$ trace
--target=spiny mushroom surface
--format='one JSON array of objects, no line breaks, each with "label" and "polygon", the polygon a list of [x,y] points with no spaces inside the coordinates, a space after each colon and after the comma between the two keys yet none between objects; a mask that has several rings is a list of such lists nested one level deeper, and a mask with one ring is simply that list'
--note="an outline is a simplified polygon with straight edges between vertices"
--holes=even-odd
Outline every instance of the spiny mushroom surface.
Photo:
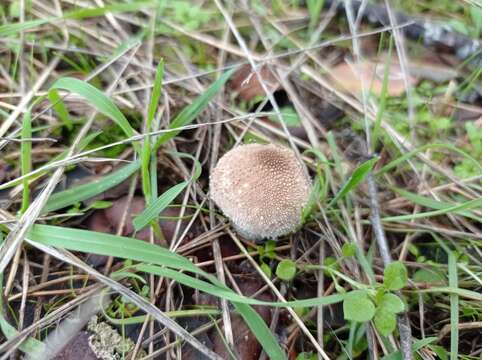
[{"label": "spiny mushroom surface", "polygon": [[274,145],[249,144],[236,147],[225,154],[219,161],[212,173],[210,179],[210,187],[211,197],[217,205],[232,222],[239,233],[252,240],[259,240],[267,238],[275,239],[280,236],[293,232],[300,225],[302,210],[309,198],[311,182],[292,151],[286,148]]}]

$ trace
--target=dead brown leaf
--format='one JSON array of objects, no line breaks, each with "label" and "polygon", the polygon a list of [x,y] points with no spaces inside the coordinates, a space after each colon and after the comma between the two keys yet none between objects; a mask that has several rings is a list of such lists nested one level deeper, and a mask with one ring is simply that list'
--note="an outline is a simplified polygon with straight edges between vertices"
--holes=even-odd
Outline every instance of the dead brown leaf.
[{"label": "dead brown leaf", "polygon": [[[235,91],[240,99],[247,101],[251,100],[257,96],[265,96],[265,93],[256,75],[252,70],[251,65],[243,65],[239,70],[234,73],[230,83],[231,89]],[[262,78],[268,89],[272,92],[279,88],[279,84],[275,76],[267,66],[264,66],[258,71]]]},{"label": "dead brown leaf", "polygon": [[[362,83],[373,93],[379,96],[382,92],[384,73],[385,75],[385,63],[381,62],[376,62],[367,61],[357,64],[341,63],[333,68],[330,72],[329,76],[333,78],[337,87],[341,90],[358,95],[363,92]],[[390,96],[401,96],[405,91],[405,86],[402,72],[398,63],[392,62],[389,68],[387,94]],[[409,79],[410,84],[416,84],[416,79],[409,75]]]}]

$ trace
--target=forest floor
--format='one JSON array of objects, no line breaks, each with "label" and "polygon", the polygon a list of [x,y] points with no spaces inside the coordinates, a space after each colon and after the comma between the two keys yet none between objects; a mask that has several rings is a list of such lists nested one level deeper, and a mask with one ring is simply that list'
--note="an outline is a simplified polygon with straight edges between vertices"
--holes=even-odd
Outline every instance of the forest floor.
[{"label": "forest floor", "polygon": [[[482,355],[482,44],[482,8],[474,0],[456,1],[407,0],[366,4],[359,1],[311,0],[304,1],[256,0],[229,1],[3,0],[0,7],[0,359],[298,359],[480,359]],[[302,214],[302,225],[295,233],[258,243],[242,237],[209,197],[209,174],[223,154],[242,143],[272,143],[292,149],[311,175],[312,192]]]}]

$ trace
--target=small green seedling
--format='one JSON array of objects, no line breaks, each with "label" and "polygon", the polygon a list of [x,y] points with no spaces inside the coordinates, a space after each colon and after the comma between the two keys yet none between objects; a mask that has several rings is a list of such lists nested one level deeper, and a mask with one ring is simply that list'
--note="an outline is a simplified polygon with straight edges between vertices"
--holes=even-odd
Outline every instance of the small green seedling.
[{"label": "small green seedling", "polygon": [[403,288],[407,283],[407,270],[403,263],[397,261],[390,264],[386,267],[384,273],[383,284],[379,285],[375,294],[368,290],[356,290],[349,293],[343,302],[344,318],[351,321],[362,322],[373,320],[375,326],[379,333],[384,336],[390,335],[396,329],[396,314],[405,311],[405,304],[398,295],[391,293],[391,291],[397,291]]},{"label": "small green seedling", "polygon": [[295,277],[296,273],[296,265],[294,261],[287,259],[280,261],[277,267],[276,272],[277,277],[283,280],[288,281],[292,280]]},{"label": "small green seedling", "polygon": [[263,245],[261,245],[257,246],[257,250],[259,255],[259,259],[260,265],[261,268],[268,278],[272,278],[272,273],[271,268],[267,262],[268,262],[275,259],[276,255],[275,250],[276,246],[276,242],[271,240],[269,240]]}]

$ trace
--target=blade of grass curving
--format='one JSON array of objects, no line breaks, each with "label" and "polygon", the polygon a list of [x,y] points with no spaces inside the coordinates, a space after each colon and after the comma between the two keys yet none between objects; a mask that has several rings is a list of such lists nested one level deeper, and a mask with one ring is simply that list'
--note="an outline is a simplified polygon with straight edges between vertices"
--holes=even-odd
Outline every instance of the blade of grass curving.
[{"label": "blade of grass curving", "polygon": [[[218,93],[236,69],[233,68],[223,74],[200,96],[189,105],[184,108],[174,119],[167,128],[172,129],[182,127],[190,123],[198,116],[200,112],[204,110],[213,97]],[[165,143],[177,135],[181,130],[165,133],[160,135],[156,142],[153,150],[157,151],[161,145]]]},{"label": "blade of grass curving", "polygon": [[386,217],[382,218],[383,221],[389,221],[393,222],[410,220],[436,216],[443,215],[451,213],[456,213],[465,210],[482,206],[482,197],[477,199],[471,200],[463,203],[444,208],[443,209],[426,212],[396,216]]},{"label": "blade of grass curving", "polygon": [[[195,286],[215,295],[232,300],[234,305],[257,337],[267,353],[274,359],[285,359],[283,352],[270,330],[259,316],[248,304],[284,307],[288,306],[295,307],[302,307],[326,305],[342,301],[345,295],[334,295],[327,297],[293,301],[285,303],[281,302],[276,303],[266,302],[240,296],[219,282],[216,278],[200,269],[187,259],[160,247],[156,245],[133,239],[108,234],[76,229],[63,228],[45,225],[35,225],[28,235],[30,239],[41,244],[77,251],[107,255],[139,261],[162,265],[163,267],[148,265],[137,265],[139,266],[148,266],[144,269],[161,276],[170,277],[189,286]],[[165,265],[179,270],[189,271],[204,276],[214,284],[209,283],[170,269],[166,269]]]},{"label": "blade of grass curving", "polygon": [[[142,264],[134,266],[135,269],[174,279],[180,283],[235,302],[253,305],[259,305],[279,307],[303,307],[327,305],[342,301],[345,295],[341,294],[332,295],[319,298],[314,298],[284,302],[266,302],[242,296],[231,290],[210,274],[199,268],[188,259],[159,246],[136,239],[92,231],[37,224],[32,227],[27,237],[33,241],[41,244],[69,250],[102,255],[106,255],[143,262]],[[205,277],[210,283],[185,274],[177,270],[188,271]],[[144,263],[155,264],[160,266],[143,264]]]},{"label": "blade of grass curving", "polygon": [[143,212],[139,215],[134,218],[133,223],[135,230],[138,231],[146,226],[160,214],[163,210],[169,206],[174,199],[184,190],[189,183],[188,181],[184,181],[177,184],[167,190],[160,196],[145,208]]},{"label": "blade of grass curving", "polygon": [[[131,137],[137,134],[123,114],[113,102],[100,90],[88,83],[79,79],[68,77],[58,79],[49,89],[62,89],[78,95],[85,99],[90,104],[94,106],[98,111],[111,119],[123,130],[127,137]],[[135,142],[132,142],[134,147],[139,154],[140,151],[139,145]]]},{"label": "blade of grass curving", "polygon": [[[40,352],[44,352],[44,344],[36,339],[31,337],[27,337],[18,347],[21,351],[25,353]],[[9,339],[16,336],[18,332],[14,327],[10,325],[4,317],[0,311],[0,329],[7,339]]]},{"label": "blade of grass curving", "polygon": [[140,163],[138,160],[128,165],[121,168],[108,175],[97,180],[70,188],[69,189],[52,194],[42,212],[45,213],[58,210],[65,207],[70,206],[93,197],[119,184],[132,175],[136,171],[140,168]]},{"label": "blade of grass curving", "polygon": [[330,207],[345,196],[360,183],[363,181],[379,159],[379,157],[375,157],[363,163],[355,169],[353,173],[350,177],[345,183],[333,199],[329,202],[328,207]]},{"label": "blade of grass curving", "polygon": [[454,146],[449,144],[437,143],[433,144],[427,144],[419,147],[413,150],[408,152],[392,161],[374,173],[378,176],[383,174],[391,170],[412,157],[416,155],[429,149],[433,149],[444,148],[455,152],[470,160],[471,162],[475,164],[478,169],[482,172],[482,165],[474,158],[468,154]]},{"label": "blade of grass curving", "polygon": [[35,224],[28,234],[29,238],[34,241],[47,245],[70,250],[129,259],[137,261],[163,265],[173,268],[185,270],[209,278],[209,275],[197,267],[189,260],[179,255],[159,246],[130,238],[92,231],[54,226]]},{"label": "blade of grass curving", "polygon": [[164,326],[189,344],[197,350],[201,352],[210,359],[222,360],[222,358],[204,345],[190,333],[177,323],[167,316],[154,305],[143,297],[111,278],[100,273],[73,256],[68,252],[61,249],[56,249],[31,240],[32,239],[24,238],[28,243],[40,250],[62,261],[75,266],[95,278],[103,284],[109,287],[113,290],[117,292],[130,302],[150,315]]},{"label": "blade of grass curving", "polygon": [[[392,190],[397,193],[403,197],[416,204],[429,208],[437,210],[442,210],[447,209],[451,207],[460,205],[462,204],[454,204],[446,202],[436,200],[413,193],[399,188],[391,187]],[[467,211],[457,211],[453,213],[455,213],[470,218],[479,222],[482,222],[481,218]]]},{"label": "blade of grass curving", "polygon": [[183,191],[190,182],[198,179],[201,173],[201,166],[198,160],[189,154],[176,152],[171,152],[172,155],[189,158],[194,161],[195,170],[192,178],[187,181],[184,181],[170,188],[159,197],[147,206],[146,207],[143,212],[134,218],[133,223],[135,230],[139,231],[158,217],[161,212]]},{"label": "blade of grass curving", "polygon": [[59,94],[57,89],[51,89],[48,93],[48,97],[49,101],[53,104],[53,107],[68,130],[72,130],[73,126],[73,123],[70,118],[69,115],[68,111],[65,105],[65,104]]},{"label": "blade of grass curving", "polygon": [[[31,113],[29,109],[25,114],[22,121],[22,125],[21,136],[22,140],[21,145],[21,174],[24,175],[29,173],[32,169],[31,155],[32,147],[32,142],[28,139],[31,139],[32,135],[31,118]],[[23,187],[22,202],[20,212],[23,213],[27,210],[30,202],[30,190],[28,180],[26,178],[22,181]]]},{"label": "blade of grass curving", "polygon": [[346,295],[340,294],[331,295],[317,298],[311,298],[299,300],[295,300],[284,302],[268,302],[246,297],[238,294],[218,281],[212,278],[212,284],[194,277],[190,276],[178,271],[154,265],[140,264],[133,267],[137,270],[172,279],[179,283],[215,296],[237,303],[251,305],[257,305],[277,307],[307,307],[333,304],[342,301]]}]

